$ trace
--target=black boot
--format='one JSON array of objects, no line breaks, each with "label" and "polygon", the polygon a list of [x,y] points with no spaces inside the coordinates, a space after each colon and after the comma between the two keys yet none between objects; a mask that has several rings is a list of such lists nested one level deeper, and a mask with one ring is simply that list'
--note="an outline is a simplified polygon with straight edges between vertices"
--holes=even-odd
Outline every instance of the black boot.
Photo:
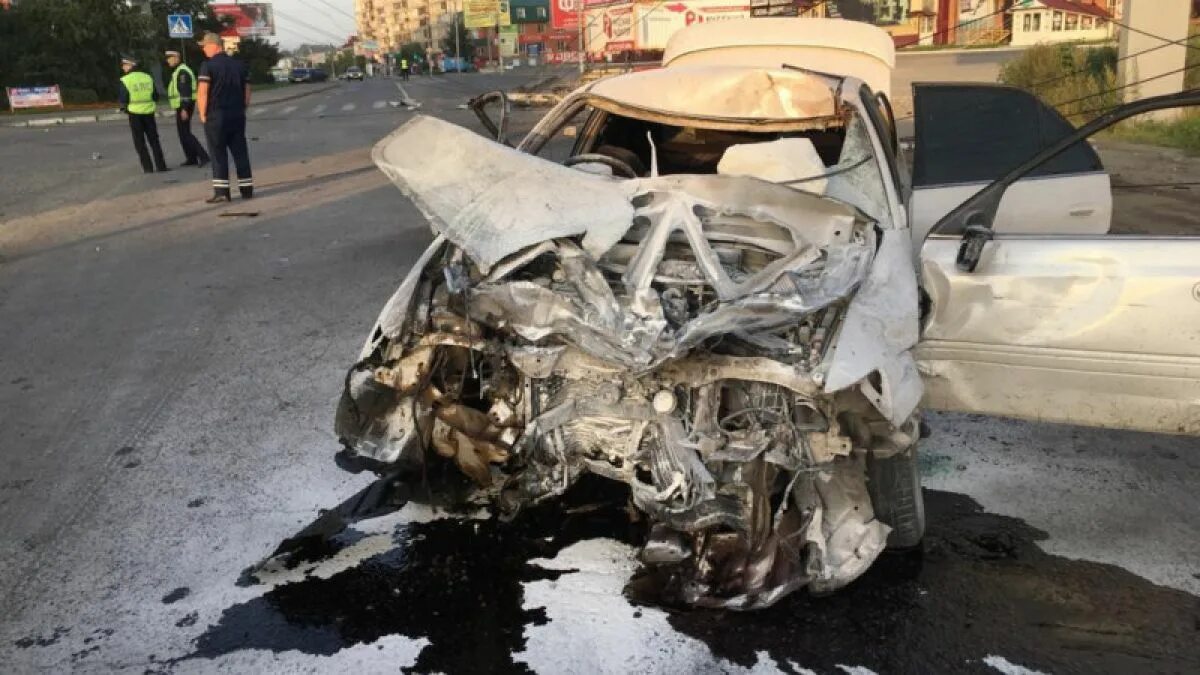
[{"label": "black boot", "polygon": [[227,190],[214,190],[213,196],[205,201],[206,203],[213,204],[231,201],[231,193]]},{"label": "black boot", "polygon": [[253,186],[249,187],[241,187],[239,188],[242,199],[249,199],[253,198]]}]

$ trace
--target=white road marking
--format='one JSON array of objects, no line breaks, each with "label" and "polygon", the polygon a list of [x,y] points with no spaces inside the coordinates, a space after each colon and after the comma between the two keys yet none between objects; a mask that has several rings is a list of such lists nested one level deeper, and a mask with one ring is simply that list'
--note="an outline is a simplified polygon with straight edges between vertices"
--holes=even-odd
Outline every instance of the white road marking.
[{"label": "white road marking", "polygon": [[342,111],[346,112],[354,110],[357,104],[352,103],[348,103],[341,107]]},{"label": "white road marking", "polygon": [[267,108],[263,107],[259,107],[252,110],[251,113],[252,116],[257,116],[262,114],[266,112]]},{"label": "white road marking", "polygon": [[375,109],[381,109],[388,105],[386,101],[381,100],[373,103],[372,107]]},{"label": "white road marking", "polygon": [[281,112],[281,114],[286,115],[291,113],[298,109],[299,106],[291,105],[284,108]]},{"label": "white road marking", "polygon": [[327,106],[324,104],[319,104],[312,110],[313,114],[319,114],[326,109]]}]

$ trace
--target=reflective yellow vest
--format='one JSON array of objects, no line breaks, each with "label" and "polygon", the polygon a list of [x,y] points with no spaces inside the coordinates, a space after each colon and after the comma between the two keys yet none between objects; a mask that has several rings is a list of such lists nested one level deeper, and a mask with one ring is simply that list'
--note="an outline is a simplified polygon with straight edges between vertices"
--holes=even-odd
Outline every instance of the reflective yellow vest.
[{"label": "reflective yellow vest", "polygon": [[[168,97],[170,105],[172,109],[180,109],[182,98],[178,89],[178,81],[181,71],[185,72],[189,75],[192,88],[196,87],[196,79],[192,70],[185,63],[180,63],[173,72],[171,78],[168,88]],[[193,99],[194,91],[189,93],[188,99]]]},{"label": "reflective yellow vest", "polygon": [[154,91],[154,81],[148,73],[134,71],[122,76],[121,81],[129,92],[129,103],[127,107],[128,112],[134,114],[153,114],[157,108],[153,99]]}]

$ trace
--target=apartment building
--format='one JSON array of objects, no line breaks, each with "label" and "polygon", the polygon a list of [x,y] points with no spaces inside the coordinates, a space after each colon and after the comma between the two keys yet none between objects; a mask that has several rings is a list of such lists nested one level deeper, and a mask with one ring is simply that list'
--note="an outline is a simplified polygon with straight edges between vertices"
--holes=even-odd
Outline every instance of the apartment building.
[{"label": "apartment building", "polygon": [[440,49],[441,41],[447,34],[448,21],[441,20],[443,16],[459,9],[460,0],[355,0],[355,11],[358,33],[361,39],[375,41],[383,52],[397,52],[404,44],[421,43],[436,51]]}]

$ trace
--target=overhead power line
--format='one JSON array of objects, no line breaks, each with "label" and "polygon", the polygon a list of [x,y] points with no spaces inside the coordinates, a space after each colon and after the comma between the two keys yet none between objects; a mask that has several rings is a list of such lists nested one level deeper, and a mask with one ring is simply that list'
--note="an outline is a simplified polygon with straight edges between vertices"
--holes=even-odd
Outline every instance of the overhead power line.
[{"label": "overhead power line", "polygon": [[356,17],[332,4],[326,0],[318,0],[323,4],[329,7],[339,13],[353,20],[356,20]]},{"label": "overhead power line", "polygon": [[287,21],[304,27],[319,35],[325,35],[327,40],[332,40],[335,45],[339,45],[345,43],[347,36],[337,36],[326,29],[320,28],[291,16],[275,10],[275,15]]}]

